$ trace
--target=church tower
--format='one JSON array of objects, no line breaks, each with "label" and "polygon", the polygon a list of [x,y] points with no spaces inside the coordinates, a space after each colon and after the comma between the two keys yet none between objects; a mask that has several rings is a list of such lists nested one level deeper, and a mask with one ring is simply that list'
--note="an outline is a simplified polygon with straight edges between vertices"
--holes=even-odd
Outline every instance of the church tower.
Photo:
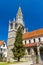
[{"label": "church tower", "polygon": [[26,30],[25,26],[23,22],[23,15],[21,9],[21,7],[19,7],[16,17],[17,18],[12,20],[14,21],[9,21],[9,25],[8,36],[8,58],[11,62],[13,59],[13,52],[12,52],[15,40],[16,34],[17,29],[20,27],[21,27],[23,34],[24,32],[25,34]]},{"label": "church tower", "polygon": [[7,41],[8,45],[8,53],[6,54],[8,54],[7,58],[8,56],[7,61],[8,59],[12,61],[11,59],[13,58],[13,54],[12,49],[13,51],[13,45],[15,40],[16,34],[15,24],[15,20],[11,21],[9,21],[9,25],[8,36],[8,43]]}]

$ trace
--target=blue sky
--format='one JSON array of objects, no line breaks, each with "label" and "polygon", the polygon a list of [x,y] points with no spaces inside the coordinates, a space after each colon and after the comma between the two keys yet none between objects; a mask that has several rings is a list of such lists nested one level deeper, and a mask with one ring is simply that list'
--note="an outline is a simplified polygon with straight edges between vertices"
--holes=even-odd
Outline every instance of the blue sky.
[{"label": "blue sky", "polygon": [[43,28],[43,0],[0,0],[0,40],[4,40],[7,41],[8,37],[8,25],[9,19],[13,19],[15,17],[19,6],[21,6],[21,7],[23,14],[25,26],[28,28],[28,31],[32,31],[38,29]]}]

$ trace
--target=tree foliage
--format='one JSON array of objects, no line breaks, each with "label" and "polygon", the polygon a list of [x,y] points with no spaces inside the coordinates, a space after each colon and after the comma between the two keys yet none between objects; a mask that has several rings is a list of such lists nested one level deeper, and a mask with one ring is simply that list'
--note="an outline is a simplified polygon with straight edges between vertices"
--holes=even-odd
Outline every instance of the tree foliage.
[{"label": "tree foliage", "polygon": [[3,61],[3,58],[0,53],[0,62]]},{"label": "tree foliage", "polygon": [[22,58],[25,54],[25,47],[24,49],[23,44],[22,40],[23,42],[22,37],[22,32],[20,27],[19,27],[16,33],[16,36],[14,46],[13,52],[14,54],[14,59],[17,59],[19,62],[21,57]]}]

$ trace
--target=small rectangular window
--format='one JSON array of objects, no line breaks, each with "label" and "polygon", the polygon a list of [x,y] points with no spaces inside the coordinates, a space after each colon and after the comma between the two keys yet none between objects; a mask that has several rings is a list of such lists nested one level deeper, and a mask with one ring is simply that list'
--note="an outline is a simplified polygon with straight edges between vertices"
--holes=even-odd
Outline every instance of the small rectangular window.
[{"label": "small rectangular window", "polygon": [[5,44],[3,44],[3,47],[5,47]]},{"label": "small rectangular window", "polygon": [[39,42],[41,42],[41,39],[39,37]]},{"label": "small rectangular window", "polygon": [[34,41],[35,43],[35,38]]},{"label": "small rectangular window", "polygon": [[31,40],[29,40],[29,43],[31,43]]},{"label": "small rectangular window", "polygon": [[25,43],[26,45],[26,41],[25,39]]}]

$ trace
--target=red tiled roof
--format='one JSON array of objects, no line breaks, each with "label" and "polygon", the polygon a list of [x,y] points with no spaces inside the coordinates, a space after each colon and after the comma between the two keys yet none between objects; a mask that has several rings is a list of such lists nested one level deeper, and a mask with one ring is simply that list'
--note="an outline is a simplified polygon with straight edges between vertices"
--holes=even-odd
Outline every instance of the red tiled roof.
[{"label": "red tiled roof", "polygon": [[28,33],[23,34],[22,38],[25,39],[26,39],[39,36],[42,35],[43,35],[43,28],[41,29],[30,32],[26,32]]},{"label": "red tiled roof", "polygon": [[4,41],[0,41],[0,46],[4,44]]},{"label": "red tiled roof", "polygon": [[37,46],[37,43],[31,43],[30,44],[26,44],[23,46],[27,48],[28,47],[33,47]]}]

